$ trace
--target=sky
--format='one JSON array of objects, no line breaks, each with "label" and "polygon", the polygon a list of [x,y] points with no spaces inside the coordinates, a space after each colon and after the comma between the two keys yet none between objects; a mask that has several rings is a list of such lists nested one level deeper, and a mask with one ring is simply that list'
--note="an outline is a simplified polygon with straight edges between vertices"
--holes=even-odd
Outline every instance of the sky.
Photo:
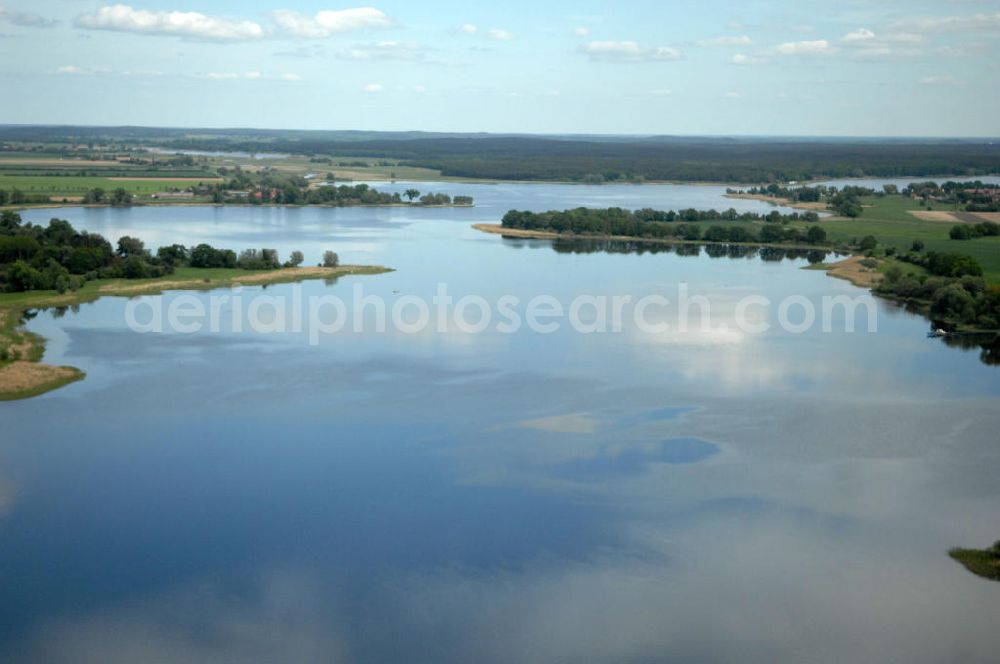
[{"label": "sky", "polygon": [[546,133],[837,136],[1000,136],[1000,1],[955,0],[777,1],[570,1],[535,2],[379,1],[369,6],[331,2],[124,0],[130,4],[104,4],[90,0],[0,0],[0,123],[120,125]]}]

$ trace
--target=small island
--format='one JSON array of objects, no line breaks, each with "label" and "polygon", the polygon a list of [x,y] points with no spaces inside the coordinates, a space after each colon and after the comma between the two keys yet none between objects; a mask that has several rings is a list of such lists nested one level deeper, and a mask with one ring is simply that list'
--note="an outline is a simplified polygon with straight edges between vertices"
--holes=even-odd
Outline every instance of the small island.
[{"label": "small island", "polygon": [[76,230],[65,220],[52,219],[47,227],[23,223],[17,214],[7,210],[0,215],[0,401],[22,399],[36,396],[84,378],[85,374],[77,368],[42,364],[45,340],[21,327],[36,309],[76,306],[106,296],[129,297],[158,294],[168,290],[201,290],[295,282],[310,279],[331,279],[347,275],[371,275],[391,271],[381,266],[342,265],[336,252],[325,251],[321,265],[304,268],[302,252],[295,251],[282,263],[274,249],[247,249],[240,253],[203,244],[190,248],[175,243],[151,253],[140,239],[127,236],[120,238],[115,248],[101,235]]},{"label": "small island", "polygon": [[995,581],[1000,581],[1000,540],[989,548],[984,550],[955,548],[949,551],[949,556],[961,564],[969,571],[978,576]]}]

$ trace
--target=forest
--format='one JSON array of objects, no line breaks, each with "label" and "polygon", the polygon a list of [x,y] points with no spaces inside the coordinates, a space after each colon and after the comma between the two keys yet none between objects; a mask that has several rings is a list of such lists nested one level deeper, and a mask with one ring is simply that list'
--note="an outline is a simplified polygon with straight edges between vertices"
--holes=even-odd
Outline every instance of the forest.
[{"label": "forest", "polygon": [[1000,173],[1000,144],[984,140],[930,139],[811,139],[639,136],[588,136],[347,132],[255,130],[212,130],[123,127],[48,127],[0,126],[0,142],[110,143],[196,150],[294,153],[322,159],[333,157],[394,158],[406,165],[438,169],[444,176],[508,180],[537,180],[587,182],[640,182],[646,180],[710,181],[744,183],[803,181],[815,178],[974,175]]}]

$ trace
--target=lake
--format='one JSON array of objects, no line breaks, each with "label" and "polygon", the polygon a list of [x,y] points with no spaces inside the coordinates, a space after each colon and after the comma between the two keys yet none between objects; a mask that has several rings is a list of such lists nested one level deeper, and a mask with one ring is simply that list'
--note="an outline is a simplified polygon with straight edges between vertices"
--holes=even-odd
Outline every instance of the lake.
[{"label": "lake", "polygon": [[[952,348],[926,336],[929,322],[882,300],[848,333],[845,315],[834,314],[830,329],[784,330],[777,307],[754,306],[754,322],[769,329],[751,333],[734,324],[746,297],[819,304],[825,296],[863,297],[865,291],[812,270],[803,256],[727,255],[701,250],[628,252],[615,247],[504,239],[470,229],[473,222],[495,222],[510,208],[541,210],[578,206],[773,210],[764,202],[721,199],[723,188],[668,185],[616,186],[418,183],[420,190],[475,196],[475,208],[341,208],[163,207],[33,210],[23,216],[37,224],[55,215],[111,238],[135,234],[151,246],[174,242],[303,251],[308,265],[333,248],[345,263],[387,265],[394,273],[241,290],[245,300],[337,297],[354,314],[356,291],[389,304],[433,298],[443,283],[454,299],[550,296],[564,305],[582,296],[676,297],[680,287],[710,302],[713,330],[682,330],[671,307],[655,309],[671,329],[644,330],[628,316],[618,331],[586,333],[573,329],[468,332],[448,321],[443,330],[372,329],[372,310],[360,313],[365,329],[344,328],[313,341],[307,331],[238,329],[227,315],[252,305],[226,303],[219,331],[137,333],[124,323],[133,300],[106,298],[65,311],[41,311],[28,327],[49,339],[46,360],[86,370],[87,379],[35,399],[0,404],[0,653],[13,662],[260,661],[702,662],[993,661],[1000,650],[1000,586],[972,575],[946,556],[951,546],[985,547],[1000,537],[1000,371],[979,361],[979,351]],[[143,306],[166,308],[183,297],[209,307],[214,291],[149,297]]]}]

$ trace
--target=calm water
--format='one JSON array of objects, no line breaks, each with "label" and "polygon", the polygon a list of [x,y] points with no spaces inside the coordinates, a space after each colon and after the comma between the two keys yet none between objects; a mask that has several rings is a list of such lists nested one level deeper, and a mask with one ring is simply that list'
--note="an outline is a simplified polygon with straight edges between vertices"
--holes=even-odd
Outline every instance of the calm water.
[{"label": "calm water", "polygon": [[[925,336],[927,322],[880,302],[877,333],[808,332],[645,334],[628,324],[618,333],[581,335],[564,327],[553,334],[341,332],[310,346],[304,334],[240,332],[137,334],[124,327],[125,298],[106,298],[69,312],[42,312],[29,326],[50,339],[47,360],[82,367],[88,379],[35,400],[0,404],[0,657],[3,661],[106,662],[389,661],[988,662],[1000,654],[1000,585],[974,577],[945,555],[952,545],[985,546],[1000,538],[1000,371]],[[509,208],[543,209],[585,205],[729,207],[714,188],[422,184],[418,189],[475,195],[475,209],[156,208],[59,210],[73,224],[114,237],[136,234],[153,246],[173,241],[301,249],[311,263],[330,247],[346,262],[386,264],[396,273],[303,284],[301,294],[350,296],[356,285],[388,300],[413,295],[430,298],[443,282],[455,297],[550,294],[565,302],[580,294],[672,295],[680,282],[711,300],[713,320],[729,321],[740,296],[859,295],[861,291],[792,260],[554,250],[548,242],[504,240],[470,230],[474,221],[495,221]],[[295,286],[275,286],[267,295],[291,295]],[[27,218],[43,222],[53,211],[36,211]]]}]

